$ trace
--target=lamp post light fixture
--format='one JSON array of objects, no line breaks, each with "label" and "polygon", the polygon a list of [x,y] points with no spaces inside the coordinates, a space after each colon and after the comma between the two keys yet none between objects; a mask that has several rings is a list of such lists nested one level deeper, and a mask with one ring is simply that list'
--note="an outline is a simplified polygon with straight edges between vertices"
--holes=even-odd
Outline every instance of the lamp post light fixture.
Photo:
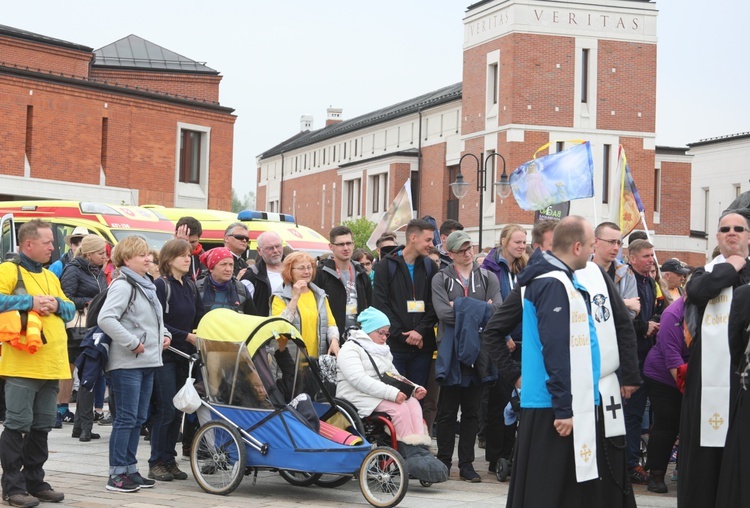
[{"label": "lamp post light fixture", "polygon": [[503,156],[497,152],[493,152],[483,159],[483,153],[478,157],[471,153],[467,153],[462,156],[459,161],[458,173],[454,182],[450,184],[451,189],[454,195],[457,199],[461,199],[467,195],[469,185],[464,179],[462,174],[461,167],[463,160],[468,157],[473,158],[476,164],[477,178],[477,182],[476,189],[479,193],[479,220],[478,224],[479,230],[478,250],[482,251],[483,215],[483,199],[486,188],[486,179],[487,167],[490,161],[494,157],[498,157],[502,160],[503,166],[502,174],[497,182],[493,184],[498,195],[502,201],[510,195],[511,190],[508,176],[506,170],[506,162]]}]

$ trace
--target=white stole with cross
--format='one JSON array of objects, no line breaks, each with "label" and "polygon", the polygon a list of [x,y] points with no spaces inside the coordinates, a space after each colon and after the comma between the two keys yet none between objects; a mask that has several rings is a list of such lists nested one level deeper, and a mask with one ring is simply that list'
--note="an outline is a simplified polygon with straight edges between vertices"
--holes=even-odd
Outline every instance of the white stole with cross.
[{"label": "white stole with cross", "polygon": [[[701,396],[700,419],[700,447],[724,447],[729,421],[731,364],[728,340],[728,322],[734,288],[730,286],[723,289],[718,296],[710,300],[706,306],[701,324]],[[724,256],[720,255],[705,267],[706,272],[711,272],[716,264],[726,262]]]},{"label": "white stole with cross", "polygon": [[603,273],[597,265],[589,260],[586,267],[575,272],[576,279],[588,290],[591,301],[591,310],[594,320],[600,354],[600,376],[598,386],[602,401],[605,432],[606,437],[622,436],[626,434],[620,385],[616,372],[620,365],[619,358],[619,352],[611,302],[611,298]]},{"label": "white stole with cross", "polygon": [[570,306],[570,335],[569,339],[573,426],[573,441],[576,472],[576,478],[579,483],[598,478],[596,443],[596,412],[592,352],[588,311],[584,298],[564,272],[556,270],[542,275],[536,278],[555,278],[565,286]]}]

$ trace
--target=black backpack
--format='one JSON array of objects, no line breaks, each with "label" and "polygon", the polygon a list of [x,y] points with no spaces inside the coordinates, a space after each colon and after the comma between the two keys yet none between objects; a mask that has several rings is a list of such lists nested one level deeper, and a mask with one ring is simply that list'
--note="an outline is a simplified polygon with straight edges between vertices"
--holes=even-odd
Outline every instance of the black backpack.
[{"label": "black backpack", "polygon": [[[104,303],[106,300],[108,292],[112,285],[110,285],[91,300],[87,307],[86,321],[85,325],[87,329],[90,329],[98,326],[98,316]],[[131,286],[131,295],[126,310],[132,305],[136,297],[136,284],[126,277],[124,278]],[[120,279],[116,279],[113,282]]]}]

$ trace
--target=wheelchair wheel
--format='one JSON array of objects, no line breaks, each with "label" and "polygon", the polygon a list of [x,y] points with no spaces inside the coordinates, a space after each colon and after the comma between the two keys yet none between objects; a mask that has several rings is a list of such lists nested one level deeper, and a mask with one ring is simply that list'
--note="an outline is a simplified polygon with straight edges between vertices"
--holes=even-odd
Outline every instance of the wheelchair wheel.
[{"label": "wheelchair wheel", "polygon": [[340,412],[345,415],[350,422],[360,435],[365,436],[365,432],[364,425],[355,407],[349,402],[343,399],[334,398],[337,407]]},{"label": "wheelchair wheel", "polygon": [[497,462],[496,467],[496,476],[499,482],[503,482],[507,481],[507,480],[510,475],[511,466],[509,460],[504,458],[500,458]]},{"label": "wheelchair wheel", "polygon": [[279,470],[279,475],[292,485],[302,487],[307,487],[318,481],[322,474],[314,474],[307,472],[302,472],[286,470]]},{"label": "wheelchair wheel", "polygon": [[427,488],[431,487],[433,484],[434,483],[426,481],[420,480],[419,481],[421,486]]},{"label": "wheelchair wheel", "polygon": [[397,451],[387,447],[377,447],[370,451],[360,467],[359,478],[360,487],[365,498],[371,505],[381,508],[392,507],[398,505],[408,491],[409,477],[407,466],[403,458]]},{"label": "wheelchair wheel", "polygon": [[314,482],[317,486],[324,488],[335,488],[347,484],[353,477],[350,475],[334,475],[324,474]]},{"label": "wheelchair wheel", "polygon": [[221,421],[211,421],[199,429],[195,436],[191,450],[191,468],[196,480],[201,488],[208,493],[223,495],[227,495],[238,487],[244,475],[246,468],[246,447],[237,430]]}]

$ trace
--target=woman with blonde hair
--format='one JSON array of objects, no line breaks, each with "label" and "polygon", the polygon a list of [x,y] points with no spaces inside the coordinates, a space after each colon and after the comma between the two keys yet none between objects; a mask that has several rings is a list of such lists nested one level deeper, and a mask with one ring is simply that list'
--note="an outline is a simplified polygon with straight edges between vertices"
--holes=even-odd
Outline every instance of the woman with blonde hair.
[{"label": "woman with blonde hair", "polygon": [[[516,423],[505,425],[503,411],[512,397],[513,386],[501,379],[487,391],[488,402],[485,423],[486,442],[485,457],[489,464],[489,472],[496,472],[497,464],[500,458],[510,459],[515,440]],[[526,252],[526,230],[518,224],[508,224],[502,229],[497,248],[491,249],[481,266],[494,273],[499,279],[502,298],[506,299],[516,285],[516,277],[526,266],[528,259]],[[506,343],[515,360],[520,361],[520,354],[516,342],[520,343],[522,336],[522,328],[519,324],[506,339]]]},{"label": "woman with blonde hair", "polygon": [[282,273],[283,285],[272,295],[271,310],[271,315],[279,316],[291,322],[300,332],[310,357],[319,357],[325,354],[338,354],[339,348],[339,332],[328,302],[325,292],[313,283],[316,271],[314,260],[309,254],[302,252],[294,252],[284,259]]}]

